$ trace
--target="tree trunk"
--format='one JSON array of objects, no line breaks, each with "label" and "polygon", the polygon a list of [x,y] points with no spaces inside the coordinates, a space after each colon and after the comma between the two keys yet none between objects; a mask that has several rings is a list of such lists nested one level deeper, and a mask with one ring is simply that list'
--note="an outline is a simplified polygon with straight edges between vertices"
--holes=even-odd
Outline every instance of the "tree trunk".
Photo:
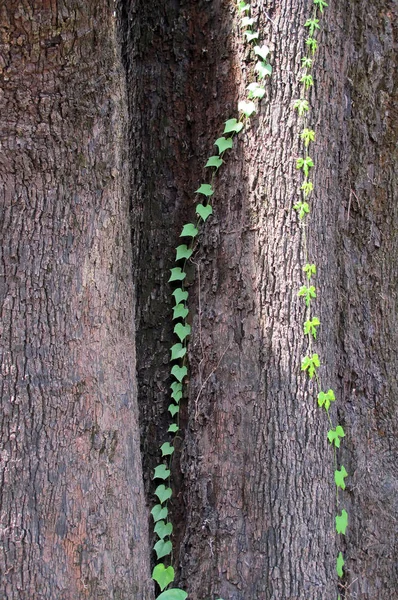
[{"label": "tree trunk", "polygon": [[[397,3],[380,0],[370,7],[365,1],[331,3],[324,14],[314,72],[315,82],[310,99],[317,138],[314,150],[315,169],[309,247],[318,268],[316,310],[321,322],[316,348],[322,360],[321,379],[338,397],[331,415],[346,427],[346,437],[336,458],[350,473],[339,507],[349,512],[347,536],[334,536],[335,495],[333,452],[327,441],[328,420],[316,405],[316,391],[300,367],[307,348],[302,332],[304,308],[296,293],[303,282],[302,230],[293,207],[301,181],[294,164],[299,153],[298,122],[292,106],[299,93],[300,59],[304,52],[304,22],[312,15],[310,3],[285,0],[277,4],[261,0],[250,3],[265,42],[271,45],[274,71],[259,113],[240,137],[218,179],[213,218],[205,224],[188,274],[193,331],[190,346],[189,397],[180,414],[185,438],[174,466],[174,513],[180,582],[194,600],[222,597],[226,600],[330,598],[392,599],[397,579],[393,559],[396,554],[397,511],[396,422],[397,355],[396,236],[398,214],[396,206],[396,130],[393,119],[396,96],[396,48],[392,32]],[[133,146],[142,149],[133,166],[135,230],[139,289],[137,312],[138,377],[147,490],[160,443],[167,440],[168,350],[173,340],[167,281],[182,224],[193,219],[193,191],[206,179],[202,168],[227,118],[237,117],[237,102],[251,78],[254,57],[238,41],[236,12],[231,2],[186,1],[177,6],[174,2],[133,3],[130,8],[129,88]],[[334,564],[339,550],[346,556],[345,576],[339,586]]]},{"label": "tree trunk", "polygon": [[126,151],[126,111],[124,79],[116,38],[113,2],[93,0],[82,4],[72,0],[62,3],[9,1],[1,7],[1,197],[0,209],[2,286],[1,291],[1,507],[0,597],[9,600],[36,599],[55,600],[152,598],[152,585],[149,580],[146,516],[143,493],[136,400],[134,326]]}]

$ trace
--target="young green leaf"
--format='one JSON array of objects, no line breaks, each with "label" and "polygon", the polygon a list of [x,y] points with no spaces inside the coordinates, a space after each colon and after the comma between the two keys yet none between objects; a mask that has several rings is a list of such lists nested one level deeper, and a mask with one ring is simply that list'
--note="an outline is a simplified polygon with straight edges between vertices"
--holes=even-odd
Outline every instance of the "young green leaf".
[{"label": "young green leaf", "polygon": [[213,195],[214,194],[214,190],[213,190],[211,185],[209,184],[201,184],[201,186],[194,192],[196,193],[206,195],[204,196],[209,197]]},{"label": "young green leaf", "polygon": [[180,303],[173,308],[173,315],[172,320],[174,320],[178,318],[182,318],[185,319],[186,315],[187,317],[189,311],[184,304]]},{"label": "young green leaf", "polygon": [[187,375],[187,367],[185,366],[179,367],[181,366],[176,365],[175,364],[171,370],[171,375],[172,375],[180,382],[182,382],[183,378]]},{"label": "young green leaf", "polygon": [[255,46],[254,49],[255,54],[263,61],[265,61],[270,52],[270,50],[268,46],[264,45],[260,47],[259,46]]},{"label": "young green leaf", "polygon": [[154,473],[153,479],[163,479],[163,480],[167,479],[170,475],[170,470],[163,464],[156,466]]},{"label": "young green leaf", "polygon": [[224,161],[218,156],[210,156],[205,166],[206,167],[214,167],[217,169],[222,165]]},{"label": "young green leaf", "polygon": [[193,252],[194,251],[190,248],[189,248],[184,244],[180,245],[176,248],[176,261],[183,259],[189,259]]},{"label": "young green leaf", "polygon": [[182,281],[186,278],[186,273],[179,267],[174,267],[176,268],[170,269],[171,273],[170,277],[168,281],[170,282],[175,281]]},{"label": "young green leaf", "polygon": [[249,118],[252,114],[256,112],[256,107],[254,103],[250,101],[248,102],[244,101],[240,101],[238,105],[238,107],[239,111],[243,112],[244,115]]},{"label": "young green leaf", "polygon": [[155,491],[155,495],[159,498],[160,503],[162,504],[169,499],[172,495],[172,491],[170,487],[166,487],[163,483],[157,487]]},{"label": "young green leaf", "polygon": [[179,429],[178,425],[174,423],[170,425],[167,431],[171,433],[177,433]]},{"label": "young green leaf", "polygon": [[248,42],[258,39],[259,35],[260,34],[256,31],[248,30],[244,32],[244,34]]},{"label": "young green leaf", "polygon": [[178,288],[174,290],[172,294],[174,296],[176,304],[178,304],[182,302],[182,301],[186,301],[188,298],[188,292],[182,289],[182,288]]},{"label": "young green leaf", "polygon": [[302,360],[301,370],[306,371],[311,379],[314,377],[316,370],[320,365],[318,354],[314,354],[309,356],[305,356]]},{"label": "young green leaf", "polygon": [[154,549],[157,555],[158,560],[163,557],[168,555],[171,554],[172,550],[172,544],[169,540],[167,541],[161,539],[154,545]]},{"label": "young green leaf", "polygon": [[180,401],[182,397],[182,391],[175,391],[177,392],[173,392],[173,394],[171,396],[174,401],[178,404]]},{"label": "young green leaf", "polygon": [[304,181],[300,189],[303,191],[304,195],[304,196],[306,199],[313,190],[313,186],[312,182],[305,180],[307,181]]},{"label": "young green leaf", "polygon": [[296,164],[296,168],[299,169],[303,169],[303,171],[306,177],[308,177],[309,171],[310,168],[314,166],[314,163],[312,159],[308,156],[304,158],[301,157],[297,159]]},{"label": "young green leaf", "polygon": [[310,58],[305,56],[301,58],[302,67],[305,68],[310,69],[312,66],[313,59]]},{"label": "young green leaf", "polygon": [[307,128],[304,128],[300,135],[301,138],[304,142],[306,148],[308,148],[310,142],[311,142],[315,141],[315,133],[314,131]]},{"label": "young green leaf", "polygon": [[178,588],[172,588],[163,592],[158,596],[157,596],[156,600],[185,600],[188,596],[187,592]]},{"label": "young green leaf", "polygon": [[179,411],[179,406],[172,404],[171,403],[168,407],[168,411],[169,411],[172,417],[174,417]]},{"label": "young green leaf", "polygon": [[254,82],[250,84],[246,88],[249,92],[248,96],[250,100],[252,98],[257,98],[262,99],[265,94],[265,88],[261,86],[258,82]]},{"label": "young green leaf", "polygon": [[175,343],[171,348],[171,359],[169,360],[177,360],[181,358],[186,355],[187,349],[183,347],[181,343]]},{"label": "young green leaf", "polygon": [[343,467],[342,465],[340,470],[335,470],[334,476],[335,480],[336,486],[341,488],[343,491],[346,487],[344,479],[348,476],[348,474],[344,466]]},{"label": "young green leaf", "polygon": [[312,276],[316,274],[316,265],[307,263],[303,268],[303,270],[306,274],[307,275],[307,279],[310,280]]},{"label": "young green leaf", "polygon": [[198,234],[198,230],[195,226],[194,224],[190,223],[183,225],[182,234],[181,232],[180,237],[190,237],[194,238]]},{"label": "young green leaf", "polygon": [[333,431],[333,429],[328,431],[327,438],[328,436],[328,441],[332,444],[334,443],[335,447],[339,448],[340,446],[340,438],[346,437],[343,429],[339,424]]},{"label": "young green leaf", "polygon": [[154,568],[152,574],[152,579],[157,582],[162,592],[171,582],[173,582],[175,577],[174,568],[170,566],[166,568],[163,563],[158,563]]},{"label": "young green leaf", "polygon": [[201,217],[203,221],[207,221],[206,220],[213,212],[212,206],[208,204],[208,205],[205,206],[201,204],[196,205],[196,213]]},{"label": "young green leaf", "polygon": [[169,442],[165,442],[161,447],[162,457],[172,455],[174,452],[174,448]]},{"label": "young green leaf", "polygon": [[324,407],[326,411],[328,411],[330,407],[331,402],[335,402],[335,395],[333,390],[329,389],[327,393],[320,391],[317,398],[319,407]]},{"label": "young green leaf", "polygon": [[162,505],[161,504],[157,504],[152,508],[151,513],[152,516],[154,520],[154,522],[156,522],[160,520],[166,519],[168,514],[168,510],[167,507],[162,507]]},{"label": "young green leaf", "polygon": [[170,387],[174,393],[175,392],[182,391],[182,384],[180,382],[174,381],[170,386]]},{"label": "young green leaf", "polygon": [[294,104],[294,108],[298,111],[299,116],[301,116],[306,112],[309,110],[309,105],[307,100],[305,99],[297,99]]},{"label": "young green leaf", "polygon": [[338,577],[342,578],[343,576],[343,567],[345,563],[344,559],[343,558],[342,552],[339,552],[336,563],[336,571],[338,575]]},{"label": "young green leaf", "polygon": [[234,118],[230,119],[225,122],[224,134],[233,132],[238,133],[242,130],[244,126],[243,123]]},{"label": "young green leaf", "polygon": [[305,302],[307,307],[309,306],[312,298],[316,298],[316,291],[314,286],[302,286],[299,291],[298,294],[299,297],[303,297],[305,298]]},{"label": "young green leaf", "polygon": [[299,201],[293,207],[297,212],[298,210],[299,218],[300,220],[304,219],[305,215],[309,213],[309,206],[307,202],[303,202]]},{"label": "young green leaf", "polygon": [[265,61],[258,61],[255,66],[255,72],[257,72],[260,79],[264,79],[266,77],[271,75],[272,73],[272,66],[268,63],[263,62]]},{"label": "young green leaf", "polygon": [[256,19],[246,16],[244,17],[243,17],[241,21],[241,25],[244,27],[249,27],[253,25]]},{"label": "young green leaf", "polygon": [[215,142],[215,144],[218,148],[219,152],[220,155],[228,149],[231,149],[233,146],[232,138],[219,137]]},{"label": "young green leaf", "polygon": [[313,79],[312,75],[308,74],[305,74],[301,77],[300,82],[304,84],[305,89],[307,89],[313,85]]},{"label": "young green leaf", "polygon": [[304,326],[304,334],[307,335],[312,335],[315,340],[316,338],[317,332],[316,327],[320,325],[320,320],[316,317],[314,317],[310,320],[305,321]]},{"label": "young green leaf", "polygon": [[341,515],[337,515],[335,518],[336,528],[336,532],[339,534],[345,535],[347,526],[348,526],[348,516],[347,512],[343,509]]},{"label": "young green leaf", "polygon": [[314,0],[314,5],[318,7],[321,13],[323,13],[324,7],[326,7],[329,5],[323,0]]},{"label": "young green leaf", "polygon": [[177,323],[174,328],[174,332],[176,333],[179,338],[182,343],[186,337],[191,334],[191,327],[189,324],[185,324]]},{"label": "young green leaf", "polygon": [[308,37],[306,41],[306,45],[308,46],[312,53],[314,55],[317,49],[318,44],[316,39],[310,36],[311,37]]},{"label": "young green leaf", "polygon": [[250,10],[250,5],[248,4],[244,1],[239,1],[238,4],[239,11],[244,13],[244,12],[248,13]]},{"label": "young green leaf", "polygon": [[319,19],[314,18],[312,19],[308,19],[304,25],[304,26],[309,28],[309,32],[312,37],[316,29],[320,29],[319,23]]},{"label": "young green leaf", "polygon": [[161,539],[165,539],[163,537],[170,536],[173,530],[173,527],[171,523],[167,523],[163,520],[161,520],[156,523],[154,530],[155,534]]}]

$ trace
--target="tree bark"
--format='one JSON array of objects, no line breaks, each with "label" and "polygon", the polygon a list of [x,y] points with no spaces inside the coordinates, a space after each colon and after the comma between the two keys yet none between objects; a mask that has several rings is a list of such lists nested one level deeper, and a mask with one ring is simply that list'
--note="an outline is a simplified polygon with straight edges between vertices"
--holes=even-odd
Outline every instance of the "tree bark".
[{"label": "tree bark", "polygon": [[[326,598],[381,598],[388,600],[394,595],[397,515],[396,380],[397,363],[396,240],[396,131],[393,121],[396,92],[396,46],[393,27],[397,4],[386,0],[376,2],[330,3],[322,20],[321,42],[314,69],[315,85],[311,94],[311,112],[318,137],[314,148],[315,180],[309,244],[312,259],[317,265],[317,312],[322,324],[316,347],[322,359],[321,380],[336,391],[337,401],[332,413],[347,430],[338,459],[351,475],[339,506],[350,513],[346,538],[334,536],[335,496],[333,452],[327,441],[328,421],[316,405],[316,390],[299,368],[307,347],[302,334],[303,306],[296,293],[303,282],[302,232],[293,208],[300,182],[294,163],[299,155],[298,122],[292,106],[299,94],[298,78],[305,41],[304,23],[313,10],[307,2],[251,2],[264,42],[271,44],[274,70],[262,108],[237,143],[219,177],[213,203],[215,215],[203,229],[191,267],[190,307],[193,327],[190,349],[189,399],[182,409],[185,440],[176,463],[174,509],[180,582],[194,599],[223,597],[228,600]],[[193,192],[206,177],[201,170],[226,119],[237,116],[237,102],[250,80],[254,57],[238,42],[236,14],[231,2],[187,2],[138,5],[130,34],[135,54],[129,70],[134,145],[143,151],[133,170],[138,236],[140,296],[137,308],[140,402],[147,484],[166,428],[168,397],[168,348],[172,342],[167,282],[182,223],[193,219]],[[348,562],[339,589],[334,563],[340,549]]]},{"label": "tree bark", "polygon": [[55,600],[152,598],[149,576],[146,517],[142,484],[135,382],[134,313],[129,224],[125,82],[116,37],[113,2],[93,0],[82,4],[72,0],[60,3],[9,1],[1,7],[1,204],[1,391],[2,405],[0,421],[1,459],[1,496],[0,597],[8,600],[35,599]]}]

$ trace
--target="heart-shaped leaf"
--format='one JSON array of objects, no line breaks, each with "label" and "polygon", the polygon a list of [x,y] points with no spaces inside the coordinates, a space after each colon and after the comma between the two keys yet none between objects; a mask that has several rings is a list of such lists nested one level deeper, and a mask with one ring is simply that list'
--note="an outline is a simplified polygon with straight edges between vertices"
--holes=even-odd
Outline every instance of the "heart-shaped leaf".
[{"label": "heart-shaped leaf", "polygon": [[177,288],[172,294],[174,297],[177,305],[183,301],[186,301],[188,298],[188,292],[184,290],[181,288]]},{"label": "heart-shaped leaf", "polygon": [[165,523],[165,521],[161,520],[156,523],[154,530],[155,534],[161,539],[165,539],[163,537],[170,536],[173,530],[173,527],[171,523]]},{"label": "heart-shaped leaf", "polygon": [[172,455],[174,452],[174,448],[169,442],[165,442],[160,448],[163,457]]},{"label": "heart-shaped leaf", "polygon": [[259,75],[260,79],[262,79],[272,74],[272,66],[268,63],[266,63],[262,61],[258,61],[255,66],[255,70]]},{"label": "heart-shaped leaf", "polygon": [[181,303],[176,305],[173,309],[173,315],[172,319],[174,320],[178,318],[182,318],[185,319],[189,312],[188,308],[183,304]]},{"label": "heart-shaped leaf", "polygon": [[193,249],[189,248],[184,244],[180,245],[176,248],[176,261],[183,259],[189,259],[193,252]]},{"label": "heart-shaped leaf", "polygon": [[179,406],[172,404],[170,404],[168,408],[169,411],[172,417],[174,417],[179,411]]},{"label": "heart-shaped leaf", "polygon": [[177,433],[179,429],[178,425],[174,423],[170,425],[167,431],[171,433]]},{"label": "heart-shaped leaf", "polygon": [[231,119],[230,119],[225,122],[225,128],[223,133],[229,133],[233,132],[238,133],[242,130],[244,126],[242,122],[240,122],[235,118]]},{"label": "heart-shaped leaf", "polygon": [[247,40],[250,42],[256,39],[258,39],[259,35],[259,32],[255,31],[248,30],[244,32],[244,36],[245,35]]},{"label": "heart-shaped leaf", "polygon": [[165,591],[160,594],[156,599],[157,600],[185,600],[188,596],[187,592],[178,588],[172,588],[170,589]]},{"label": "heart-shaped leaf", "polygon": [[213,212],[212,206],[208,204],[209,205],[203,206],[202,204],[198,204],[196,207],[196,213],[205,221]]},{"label": "heart-shaped leaf", "polygon": [[162,465],[159,465],[155,468],[154,475],[153,479],[163,479],[163,480],[167,479],[170,475],[170,471],[164,464],[160,464]]},{"label": "heart-shaped leaf", "polygon": [[177,392],[173,392],[173,394],[171,396],[177,404],[179,403],[182,397],[182,391],[175,391]]},{"label": "heart-shaped leaf", "polygon": [[181,366],[175,365],[174,365],[171,371],[171,373],[180,383],[187,374],[187,367],[185,366],[179,367]]},{"label": "heart-shaped leaf", "polygon": [[263,61],[265,61],[270,52],[270,50],[268,46],[264,45],[260,47],[259,46],[255,46],[254,49],[255,54],[260,57]]},{"label": "heart-shaped leaf", "polygon": [[194,238],[198,234],[198,230],[195,226],[194,224],[190,223],[183,225],[182,234],[181,232],[180,237],[190,237]]},{"label": "heart-shaped leaf", "polygon": [[186,276],[186,273],[182,271],[180,267],[176,267],[172,269],[170,269],[171,273],[171,275],[168,281],[170,282],[179,280],[180,281],[184,280]]},{"label": "heart-shaped leaf", "polygon": [[254,113],[256,112],[256,107],[254,103],[250,101],[248,102],[244,101],[240,101],[238,105],[238,109],[247,117],[249,117]]},{"label": "heart-shaped leaf", "polygon": [[182,342],[191,332],[191,327],[189,324],[185,324],[177,323],[174,328],[174,331],[181,341]]},{"label": "heart-shaped leaf", "polygon": [[172,384],[170,386],[173,392],[180,391],[182,390],[182,384],[178,382],[172,382]]},{"label": "heart-shaped leaf", "polygon": [[339,534],[345,535],[347,526],[348,526],[348,516],[347,512],[343,509],[341,515],[337,515],[335,518],[336,528],[336,532]]},{"label": "heart-shaped leaf", "polygon": [[339,487],[344,490],[346,486],[345,483],[344,479],[348,476],[348,474],[344,466],[342,465],[340,470],[335,470],[334,476],[335,480],[336,486]]},{"label": "heart-shaped leaf", "polygon": [[156,488],[155,493],[161,503],[162,504],[169,499],[172,495],[172,491],[170,487],[166,487],[164,486],[166,485],[162,484]]},{"label": "heart-shaped leaf", "polygon": [[175,343],[171,348],[171,360],[176,360],[181,358],[185,355],[187,351],[185,347],[183,347],[181,343]]},{"label": "heart-shaped leaf", "polygon": [[211,156],[208,160],[205,166],[206,167],[214,167],[217,169],[222,165],[224,161],[219,157],[217,156]]},{"label": "heart-shaped leaf", "polygon": [[174,571],[174,567],[170,566],[166,568],[163,563],[158,563],[154,568],[152,574],[152,579],[157,582],[161,590],[163,590],[173,581],[175,576]]},{"label": "heart-shaped leaf", "polygon": [[248,92],[249,90],[249,98],[257,98],[262,99],[265,94],[266,91],[264,87],[262,87],[258,82],[254,82],[248,85],[247,88]]},{"label": "heart-shaped leaf", "polygon": [[195,192],[195,193],[199,193],[204,195],[208,197],[213,195],[214,191],[212,188],[213,187],[209,184],[201,184],[201,185]]},{"label": "heart-shaped leaf", "polygon": [[166,519],[168,514],[168,510],[167,507],[162,507],[162,505],[160,504],[156,504],[151,511],[151,515],[152,515],[155,522],[159,521],[160,520]]},{"label": "heart-shaped leaf", "polygon": [[161,539],[154,545],[154,549],[157,555],[158,560],[159,559],[172,553],[172,543],[168,540],[167,542]]},{"label": "heart-shaped leaf", "polygon": [[217,145],[219,152],[219,154],[222,154],[225,150],[230,149],[234,146],[233,145],[232,138],[219,137],[215,142],[215,145]]},{"label": "heart-shaped leaf", "polygon": [[250,17],[246,17],[248,16],[244,17],[243,17],[241,21],[241,24],[243,27],[250,26],[255,22],[255,19]]}]

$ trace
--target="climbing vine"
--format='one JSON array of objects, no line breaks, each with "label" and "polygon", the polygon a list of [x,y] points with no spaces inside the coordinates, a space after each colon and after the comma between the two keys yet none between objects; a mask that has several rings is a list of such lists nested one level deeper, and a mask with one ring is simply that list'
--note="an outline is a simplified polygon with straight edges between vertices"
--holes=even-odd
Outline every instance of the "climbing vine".
[{"label": "climbing vine", "polygon": [[[188,373],[187,354],[187,342],[192,329],[188,321],[188,292],[184,285],[187,264],[198,246],[201,227],[213,213],[212,199],[215,193],[216,176],[223,164],[229,150],[233,148],[235,136],[241,132],[248,120],[257,110],[256,101],[260,101],[266,93],[264,85],[266,78],[272,74],[272,68],[269,62],[269,48],[264,44],[258,46],[260,34],[256,29],[256,19],[250,14],[250,5],[243,0],[237,3],[242,33],[255,59],[252,82],[246,88],[246,98],[238,103],[238,118],[232,118],[225,121],[223,134],[214,141],[216,151],[207,159],[204,180],[195,192],[195,219],[183,225],[180,235],[181,243],[176,248],[175,266],[170,270],[169,282],[174,288],[172,293],[174,302],[172,318],[176,340],[170,349],[171,401],[168,407],[171,420],[168,430],[168,439],[160,446],[162,460],[155,469],[153,479],[158,482],[155,492],[157,502],[151,512],[154,523],[154,532],[157,538],[154,549],[158,561],[151,575],[161,591],[156,600],[186,600],[187,592],[178,588],[169,588],[175,577],[174,567],[164,559],[172,554],[172,539],[173,526],[169,519],[168,502],[172,495],[170,481],[175,439],[179,431],[179,414],[184,382]],[[310,155],[310,150],[316,136],[309,123],[310,106],[309,101],[309,92],[314,82],[312,72],[314,59],[318,46],[317,34],[320,29],[320,18],[328,4],[323,0],[314,0],[313,14],[304,24],[308,34],[305,43],[307,52],[301,59],[301,71],[300,75],[301,93],[294,105],[301,126],[300,137],[303,154],[296,161],[296,167],[303,174],[299,197],[293,208],[297,213],[302,232],[302,244],[305,263],[303,269],[305,281],[298,291],[298,296],[303,299],[305,306],[305,315],[303,330],[308,345],[306,355],[302,358],[301,369],[316,383],[318,406],[325,411],[330,427],[326,436],[334,451],[334,478],[336,486],[336,504],[339,509],[339,489],[345,490],[346,468],[342,465],[338,468],[337,451],[345,434],[342,425],[332,423],[330,408],[336,397],[332,389],[324,390],[318,368],[321,364],[319,355],[313,350],[321,320],[311,312],[317,292],[314,280],[317,274],[316,264],[310,261],[307,237],[311,211],[310,200],[315,188],[310,176],[315,165]],[[344,536],[348,523],[348,514],[343,508],[340,514],[336,515],[336,533]],[[340,550],[336,560],[336,570],[339,578],[343,577],[344,558]]]},{"label": "climbing vine", "polygon": [[169,439],[161,445],[162,462],[155,469],[153,479],[161,482],[154,491],[158,501],[151,511],[154,523],[154,532],[158,539],[153,547],[158,561],[152,572],[152,577],[162,591],[156,600],[185,600],[187,593],[179,588],[166,588],[174,581],[175,573],[172,565],[166,566],[162,559],[172,554],[171,536],[174,528],[168,517],[168,502],[173,494],[170,486],[171,464],[174,448],[174,441],[179,429],[179,420],[180,402],[183,396],[183,384],[188,372],[187,359],[187,341],[191,332],[191,327],[187,320],[189,312],[188,303],[188,292],[184,286],[187,264],[197,247],[200,228],[213,213],[211,199],[216,191],[214,187],[218,171],[224,162],[227,152],[233,148],[234,137],[242,131],[246,122],[257,110],[256,102],[262,99],[266,91],[264,85],[265,79],[272,74],[272,68],[269,62],[270,49],[265,45],[258,45],[259,33],[255,28],[256,20],[250,13],[250,4],[240,0],[237,4],[242,32],[246,41],[251,47],[255,60],[253,80],[247,87],[246,98],[238,103],[238,118],[228,119],[224,124],[223,134],[214,141],[216,152],[209,157],[205,165],[205,182],[194,192],[196,196],[195,221],[184,224],[180,235],[182,243],[176,247],[175,265],[171,270],[169,281],[175,287],[172,293],[174,301],[173,315],[174,333],[178,340],[170,347],[171,374],[171,402],[168,408],[172,421],[168,429]]},{"label": "climbing vine", "polygon": [[[314,59],[318,46],[317,35],[320,29],[320,21],[325,9],[328,5],[324,0],[314,0],[313,14],[304,24],[308,34],[305,42],[306,48],[306,53],[301,59],[301,65],[302,71],[300,75],[301,93],[300,98],[295,101],[294,108],[298,114],[298,119],[301,126],[300,136],[302,147],[302,155],[296,161],[296,168],[302,172],[302,184],[300,190],[300,197],[293,207],[297,212],[302,231],[302,237],[304,261],[303,272],[306,280],[299,290],[297,295],[305,301],[305,318],[303,330],[308,343],[306,355],[302,358],[301,369],[308,374],[308,377],[316,382],[318,406],[325,411],[330,429],[327,433],[327,439],[333,448],[334,458],[334,479],[336,487],[336,511],[340,508],[339,490],[345,490],[345,478],[349,475],[342,464],[338,469],[337,451],[345,434],[343,427],[339,424],[333,424],[330,412],[331,404],[336,400],[334,390],[324,391],[323,383],[318,370],[321,364],[319,356],[313,349],[313,344],[317,339],[317,329],[321,324],[319,318],[313,315],[312,308],[313,301],[317,298],[317,291],[313,281],[317,273],[316,264],[310,261],[307,237],[307,232],[310,225],[310,200],[314,190],[314,185],[310,175],[315,164],[310,155],[311,144],[315,141],[316,134],[309,124],[310,107],[308,98],[310,89],[314,83],[312,72]],[[338,535],[345,535],[348,524],[348,512],[342,508],[341,514],[337,514],[335,520],[335,528]],[[339,578],[343,578],[344,557],[340,550],[336,560],[336,571]]]}]

